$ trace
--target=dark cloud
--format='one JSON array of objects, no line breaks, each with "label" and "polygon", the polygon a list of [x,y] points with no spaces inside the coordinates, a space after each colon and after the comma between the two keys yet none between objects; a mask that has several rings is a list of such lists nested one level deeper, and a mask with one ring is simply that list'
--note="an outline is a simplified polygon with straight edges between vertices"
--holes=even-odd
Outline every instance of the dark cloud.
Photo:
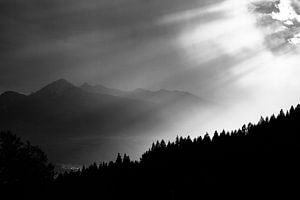
[{"label": "dark cloud", "polygon": [[258,1],[253,3],[254,7],[255,5],[254,11],[257,12],[267,14],[269,14],[273,12],[279,12],[278,5],[280,2],[280,0],[273,1],[267,0],[261,0],[263,1]]},{"label": "dark cloud", "polygon": [[279,1],[281,0],[275,1],[266,0],[264,1],[260,1],[253,3],[254,7],[254,12],[259,14],[257,21],[258,26],[265,32],[265,44],[272,52],[277,53],[285,52],[288,48],[289,49],[293,48],[295,44],[295,40],[298,40],[298,36],[297,36],[299,32],[300,24],[298,20],[298,11],[297,11],[299,3],[298,1]]},{"label": "dark cloud", "polygon": [[300,15],[300,1],[298,0],[293,0],[291,3],[292,6],[297,14]]}]

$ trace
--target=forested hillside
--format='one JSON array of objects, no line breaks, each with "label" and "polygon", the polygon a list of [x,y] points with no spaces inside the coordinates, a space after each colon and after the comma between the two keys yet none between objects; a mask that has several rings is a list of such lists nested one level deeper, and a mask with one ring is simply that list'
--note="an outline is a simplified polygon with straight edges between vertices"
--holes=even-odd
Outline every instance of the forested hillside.
[{"label": "forested hillside", "polygon": [[[85,197],[95,194],[104,199],[117,199],[121,198],[140,199],[181,199],[211,195],[215,196],[242,193],[252,195],[262,191],[266,193],[297,191],[299,178],[300,126],[300,104],[296,108],[292,107],[286,114],[281,110],[279,115],[260,119],[259,123],[245,125],[240,129],[229,132],[222,131],[221,133],[215,132],[211,138],[208,134],[193,139],[177,137],[175,142],[165,142],[164,140],[154,143],[148,151],[144,153],[139,161],[131,161],[129,156],[118,154],[117,159],[108,163],[93,164],[78,171],[74,171],[58,175],[43,188],[43,194],[54,195],[63,195],[70,198]],[[1,145],[1,159],[6,146]],[[22,184],[27,182],[23,179]],[[7,183],[1,181],[3,185]],[[6,164],[1,170],[5,169]],[[1,144],[4,144],[2,139]]]},{"label": "forested hillside", "polygon": [[[171,198],[180,199],[204,195],[217,195],[234,194],[242,191],[249,195],[261,192],[268,193],[268,192],[294,190],[300,185],[294,181],[299,179],[300,131],[300,105],[293,107],[286,113],[281,110],[278,116],[263,118],[255,125],[250,123],[237,130],[229,132],[222,131],[221,133],[215,132],[211,138],[208,134],[193,139],[177,137],[175,142],[168,142],[162,141],[154,143],[150,149],[143,154],[139,162],[131,161],[127,155],[118,155],[116,162],[104,163],[98,165],[94,164],[81,171],[60,175],[57,180],[58,185],[69,185],[70,192],[77,188],[78,193],[96,193],[100,191],[102,195],[110,197],[121,197],[126,196],[150,198],[151,199],[162,198],[167,199]],[[62,191],[69,191],[65,187]]]}]

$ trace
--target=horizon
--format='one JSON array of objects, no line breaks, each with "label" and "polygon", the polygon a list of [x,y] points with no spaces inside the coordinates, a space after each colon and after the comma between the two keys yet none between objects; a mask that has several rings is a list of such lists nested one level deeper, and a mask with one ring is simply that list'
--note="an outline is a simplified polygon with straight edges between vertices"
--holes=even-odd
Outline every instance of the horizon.
[{"label": "horizon", "polygon": [[184,92],[189,93],[193,95],[198,96],[190,92],[182,90],[170,90],[163,88],[162,88],[155,90],[147,89],[143,88],[139,88],[139,87],[129,90],[123,90],[119,88],[115,88],[107,87],[106,85],[98,83],[91,84],[87,81],[85,81],[79,84],[74,84],[70,81],[64,78],[60,78],[55,80],[54,80],[44,85],[41,85],[40,88],[37,89],[33,91],[29,91],[28,93],[23,93],[16,90],[2,90],[4,91],[0,92],[0,95],[6,92],[15,92],[21,94],[27,95],[27,96],[40,90],[44,87],[56,82],[61,81],[63,81],[62,80],[67,82],[70,83],[76,87],[81,87],[85,85],[91,86],[94,87],[98,86],[102,86],[108,89],[114,89],[121,90],[125,92],[132,92],[139,89],[148,91],[153,92],[163,91],[178,92]]}]

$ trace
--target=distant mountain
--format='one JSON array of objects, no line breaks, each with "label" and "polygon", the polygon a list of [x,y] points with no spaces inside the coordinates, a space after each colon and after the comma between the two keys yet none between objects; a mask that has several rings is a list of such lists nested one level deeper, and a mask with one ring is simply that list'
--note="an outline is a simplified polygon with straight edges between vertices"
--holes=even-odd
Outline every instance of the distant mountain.
[{"label": "distant mountain", "polygon": [[49,98],[56,97],[62,95],[68,90],[77,89],[74,85],[64,79],[60,79],[46,86],[34,93],[29,96],[36,97]]},{"label": "distant mountain", "polygon": [[[140,89],[130,92],[107,88],[103,86],[91,86],[87,84],[77,87],[63,78],[47,85],[39,90],[29,95],[24,95],[13,92],[6,92],[0,95],[0,129],[5,130],[9,129],[34,143],[42,146],[50,157],[56,162],[65,163],[71,163],[75,161],[83,163],[95,159],[96,155],[100,159],[111,159],[115,154],[116,151],[122,147],[117,144],[111,145],[113,141],[123,140],[138,135],[145,134],[158,127],[163,126],[169,121],[173,123],[183,112],[196,109],[196,104],[201,103],[201,99],[188,93],[163,90],[154,92]],[[184,107],[174,102],[186,102]],[[103,151],[95,155],[91,154],[90,152]],[[131,149],[134,146],[129,145]]]},{"label": "distant mountain", "polygon": [[152,91],[140,88],[138,88],[132,91],[124,91],[116,89],[106,87],[101,85],[97,85],[93,86],[88,84],[89,83],[84,83],[81,87],[82,89],[86,91],[95,93],[106,94],[133,99],[148,101],[153,103],[164,104],[170,104],[178,102],[195,103],[195,104],[200,102],[204,104],[205,100],[200,98],[197,96],[188,92],[182,91],[176,91],[178,90],[173,91],[162,89],[156,91]]},{"label": "distant mountain", "polygon": [[106,94],[115,96],[119,96],[123,97],[126,96],[127,92],[120,90],[106,87],[101,85],[97,85],[93,86],[87,83],[84,83],[80,88],[86,91],[94,93]]},{"label": "distant mountain", "polygon": [[136,99],[145,100],[152,102],[159,103],[167,104],[168,103],[172,103],[180,101],[185,101],[188,103],[193,103],[204,102],[204,100],[199,98],[199,97],[190,93],[181,91],[172,91],[163,89],[156,91],[151,91],[139,88],[133,91],[128,93],[127,96],[128,97]]}]

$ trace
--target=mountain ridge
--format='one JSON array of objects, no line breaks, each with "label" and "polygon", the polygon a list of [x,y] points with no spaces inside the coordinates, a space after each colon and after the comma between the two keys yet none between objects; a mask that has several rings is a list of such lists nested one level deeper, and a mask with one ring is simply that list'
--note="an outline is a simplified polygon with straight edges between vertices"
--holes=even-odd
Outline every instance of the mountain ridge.
[{"label": "mountain ridge", "polygon": [[[156,133],[151,130],[161,129],[168,124],[173,124],[185,113],[190,113],[198,108],[198,104],[193,104],[188,101],[180,99],[181,103],[173,102],[169,102],[160,99],[162,91],[158,92],[158,97],[154,95],[159,101],[150,101],[146,98],[134,98],[126,93],[126,95],[113,95],[109,92],[113,91],[121,92],[118,90],[109,90],[106,92],[99,93],[87,90],[76,86],[64,79],[60,79],[43,87],[30,95],[24,95],[14,92],[4,92],[0,97],[0,113],[1,129],[6,130],[11,130],[19,134],[23,137],[41,145],[55,162],[71,163],[79,160],[83,163],[89,162],[81,159],[93,159],[83,155],[90,148],[96,148],[92,138],[96,138],[104,152],[111,152],[118,151],[112,147],[120,144],[108,145],[113,140],[109,138],[126,138],[139,136],[143,133],[145,137],[149,137],[146,132]],[[81,157],[77,159],[68,157],[70,150],[72,154]],[[107,155],[103,155],[103,160],[112,159]],[[92,139],[78,140],[75,138],[90,138]],[[130,144],[130,149],[134,150],[135,147]],[[83,86],[89,88],[88,83]],[[14,98],[14,102],[8,101]],[[111,153],[111,157],[115,154]]]},{"label": "mountain ridge", "polygon": [[68,81],[64,79],[59,79],[55,81],[49,84],[48,84],[37,91],[29,95],[29,96],[40,97],[46,97],[51,98],[51,97],[60,95],[63,93],[67,90],[76,88],[77,87]]},{"label": "mountain ridge", "polygon": [[87,91],[97,93],[103,93],[121,97],[125,97],[128,98],[141,100],[145,101],[149,101],[155,103],[165,104],[168,103],[173,103],[171,102],[175,97],[178,101],[179,100],[184,98],[185,100],[189,99],[191,103],[194,102],[201,101],[202,103],[207,101],[189,92],[176,90],[168,90],[164,89],[154,90],[154,91],[141,88],[137,88],[133,90],[129,91],[125,91],[117,89],[107,87],[99,84],[94,86],[87,83],[85,83],[79,87]]},{"label": "mountain ridge", "polygon": [[95,85],[91,85],[86,82],[79,86],[76,86],[70,82],[65,79],[61,78],[48,84],[44,86],[40,89],[28,95],[26,95],[13,91],[4,91],[0,96],[15,96],[17,95],[25,97],[25,96],[30,97],[49,97],[49,98],[61,95],[66,91],[72,89],[80,89],[87,92],[94,93],[103,94],[133,99],[150,101],[157,103],[162,103],[165,101],[156,99],[168,96],[167,99],[173,97],[187,97],[195,99],[193,100],[206,101],[201,98],[191,93],[186,91],[174,90],[161,89],[157,90],[149,90],[141,88],[137,88],[133,90],[129,91],[124,91],[119,89],[111,88],[105,86],[100,84]]}]

